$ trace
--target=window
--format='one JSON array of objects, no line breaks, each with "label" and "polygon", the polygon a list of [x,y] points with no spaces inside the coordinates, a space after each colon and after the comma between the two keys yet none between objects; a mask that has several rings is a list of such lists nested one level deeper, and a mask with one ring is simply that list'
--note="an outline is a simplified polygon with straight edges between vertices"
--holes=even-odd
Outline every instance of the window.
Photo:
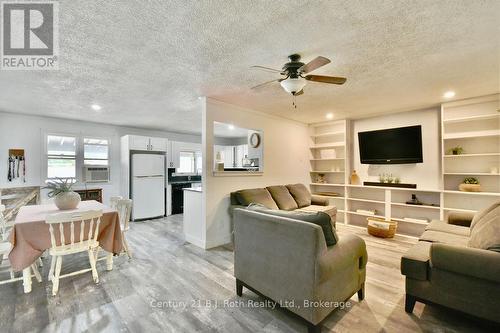
[{"label": "window", "polygon": [[74,178],[77,180],[83,180],[83,168],[85,165],[96,166],[109,166],[109,156],[110,142],[108,139],[96,138],[67,134],[48,134],[45,136],[46,148],[46,175],[47,179],[60,178]]},{"label": "window", "polygon": [[47,135],[47,178],[54,178],[58,177],[63,178],[76,178],[76,137],[65,136]]},{"label": "window", "polygon": [[109,155],[108,140],[100,139],[84,138],[84,165],[96,165],[107,166],[109,162],[108,161]]},{"label": "window", "polygon": [[195,167],[196,161],[195,156],[195,152],[181,151],[180,154],[180,167],[175,171],[178,173],[195,173]]}]

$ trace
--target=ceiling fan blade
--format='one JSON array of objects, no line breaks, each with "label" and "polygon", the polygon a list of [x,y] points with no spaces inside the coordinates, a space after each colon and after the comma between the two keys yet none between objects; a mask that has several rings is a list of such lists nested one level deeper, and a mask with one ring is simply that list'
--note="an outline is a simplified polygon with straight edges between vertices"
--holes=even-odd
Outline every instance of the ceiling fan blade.
[{"label": "ceiling fan blade", "polygon": [[329,59],[321,56],[319,56],[314,59],[308,63],[304,65],[298,69],[298,72],[305,74],[310,72],[331,62]]},{"label": "ceiling fan blade", "polygon": [[304,94],[304,93],[303,89],[298,92],[294,94],[294,96],[298,96]]},{"label": "ceiling fan blade", "polygon": [[255,65],[257,66],[252,66],[249,68],[253,68],[266,71],[276,73],[282,73],[282,70],[279,70],[267,67],[261,66]]},{"label": "ceiling fan blade", "polygon": [[280,82],[284,80],[283,78],[279,79],[276,79],[262,83],[251,88],[252,89],[257,89],[272,83],[276,82]]},{"label": "ceiling fan blade", "polygon": [[336,84],[340,85],[345,83],[347,79],[342,77],[320,76],[322,75],[308,75],[304,77],[306,78],[305,79],[310,81],[319,82],[323,83]]}]

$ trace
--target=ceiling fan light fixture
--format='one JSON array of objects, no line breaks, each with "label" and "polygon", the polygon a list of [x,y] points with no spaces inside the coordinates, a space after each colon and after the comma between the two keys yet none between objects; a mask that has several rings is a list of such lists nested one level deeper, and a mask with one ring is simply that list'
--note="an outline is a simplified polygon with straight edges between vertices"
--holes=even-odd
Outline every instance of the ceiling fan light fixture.
[{"label": "ceiling fan light fixture", "polygon": [[301,91],[307,83],[307,81],[303,78],[301,77],[297,77],[299,78],[287,78],[287,79],[280,82],[281,86],[289,93],[293,94]]}]

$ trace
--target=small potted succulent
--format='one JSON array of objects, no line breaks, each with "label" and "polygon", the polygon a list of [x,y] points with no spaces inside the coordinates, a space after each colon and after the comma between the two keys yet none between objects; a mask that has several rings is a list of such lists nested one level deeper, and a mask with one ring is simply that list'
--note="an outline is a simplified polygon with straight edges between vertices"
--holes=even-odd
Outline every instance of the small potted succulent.
[{"label": "small potted succulent", "polygon": [[481,188],[481,187],[477,178],[473,177],[466,177],[463,182],[459,185],[459,189],[460,191],[471,192],[480,192]]},{"label": "small potted succulent", "polygon": [[43,188],[49,190],[48,195],[49,198],[54,198],[54,203],[58,209],[63,210],[68,210],[77,208],[78,204],[80,203],[81,199],[80,195],[72,190],[72,186],[74,185],[74,180],[66,178],[57,178],[47,182],[47,186]]}]

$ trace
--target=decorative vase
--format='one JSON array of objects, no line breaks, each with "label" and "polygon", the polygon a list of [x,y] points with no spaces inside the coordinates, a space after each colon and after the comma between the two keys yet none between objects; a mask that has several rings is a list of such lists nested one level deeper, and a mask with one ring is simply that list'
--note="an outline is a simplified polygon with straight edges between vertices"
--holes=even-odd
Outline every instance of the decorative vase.
[{"label": "decorative vase", "polygon": [[357,173],[356,174],[356,170],[353,170],[351,175],[350,178],[350,183],[354,185],[360,185],[361,183],[360,179]]},{"label": "decorative vase", "polygon": [[54,203],[59,210],[68,210],[77,208],[77,207],[81,200],[81,198],[79,194],[71,191],[72,192],[64,192],[60,193],[54,197]]},{"label": "decorative vase", "polygon": [[469,184],[461,183],[459,186],[459,190],[465,192],[480,192],[481,190],[481,185],[479,184]]}]

